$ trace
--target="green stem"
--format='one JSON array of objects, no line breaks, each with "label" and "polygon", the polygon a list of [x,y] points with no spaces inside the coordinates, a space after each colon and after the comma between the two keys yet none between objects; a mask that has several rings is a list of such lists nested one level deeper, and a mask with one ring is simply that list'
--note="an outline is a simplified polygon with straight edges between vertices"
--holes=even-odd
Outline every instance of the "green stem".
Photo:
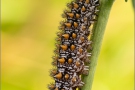
[{"label": "green stem", "polygon": [[99,9],[100,11],[98,15],[98,19],[97,21],[94,25],[93,30],[93,34],[91,39],[92,43],[92,47],[93,49],[92,51],[88,51],[92,53],[92,56],[90,58],[91,61],[89,65],[90,68],[88,76],[84,76],[83,74],[82,78],[85,83],[85,84],[82,88],[82,90],[91,90],[92,86],[93,78],[94,80],[94,75],[97,63],[98,58],[100,51],[101,46],[103,37],[105,30],[108,19],[112,5],[113,5],[114,0],[102,0],[100,1],[100,5]]}]

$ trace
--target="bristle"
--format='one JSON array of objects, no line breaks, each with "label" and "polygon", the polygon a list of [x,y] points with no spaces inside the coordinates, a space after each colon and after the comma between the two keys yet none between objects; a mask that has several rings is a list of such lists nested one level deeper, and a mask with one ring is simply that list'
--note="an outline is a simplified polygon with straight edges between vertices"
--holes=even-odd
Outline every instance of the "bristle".
[{"label": "bristle", "polygon": [[48,89],[50,90],[54,90],[55,89],[55,85],[54,84],[50,84],[49,86],[48,84]]},{"label": "bristle", "polygon": [[59,90],[57,86],[54,90]]},{"label": "bristle", "polygon": [[67,45],[61,45],[61,47],[63,50],[67,50],[68,46],[67,48]]},{"label": "bristle", "polygon": [[72,8],[72,4],[70,2],[69,4],[68,2],[67,7],[71,9]]},{"label": "bristle", "polygon": [[83,49],[81,48],[79,48],[79,52],[82,53],[83,51]]},{"label": "bristle", "polygon": [[70,64],[74,61],[70,58],[68,60],[69,65]]},{"label": "bristle", "polygon": [[71,50],[73,51],[75,49],[75,45],[71,45]]},{"label": "bristle", "polygon": [[72,13],[67,13],[68,16],[72,18],[73,18],[74,14]]},{"label": "bristle", "polygon": [[82,72],[84,75],[88,75],[89,71],[84,71]]},{"label": "bristle", "polygon": [[62,73],[61,72],[57,74],[54,76],[54,77],[58,79],[61,79],[62,77]]},{"label": "bristle", "polygon": [[61,39],[62,38],[58,37],[54,40],[59,41],[61,41]]},{"label": "bristle", "polygon": [[74,23],[74,27],[77,28],[78,26],[78,25],[75,21]]},{"label": "bristle", "polygon": [[76,77],[73,77],[72,80],[74,82],[76,82]]},{"label": "bristle", "polygon": [[60,29],[58,30],[64,30],[64,28],[66,27],[62,26],[57,27]]},{"label": "bristle", "polygon": [[80,62],[78,61],[77,60],[75,65],[78,67],[80,66]]},{"label": "bristle", "polygon": [[65,77],[65,79],[68,79],[69,78],[69,74],[66,74]]},{"label": "bristle", "polygon": [[84,2],[88,4],[88,3],[91,1],[87,0]]},{"label": "bristle", "polygon": [[82,26],[82,30],[86,30],[86,26]]},{"label": "bristle", "polygon": [[69,37],[69,34],[63,34],[62,36],[66,39],[70,38]]},{"label": "bristle", "polygon": [[66,18],[66,14],[64,12],[61,16],[64,18]]},{"label": "bristle", "polygon": [[57,61],[53,61],[52,64],[53,66],[57,66]]},{"label": "bristle", "polygon": [[57,32],[57,34],[56,32],[57,36],[61,37],[62,36],[62,32]]},{"label": "bristle", "polygon": [[78,36],[74,33],[73,32],[72,36],[74,39]]},{"label": "bristle", "polygon": [[74,8],[77,9],[79,6],[77,3],[73,3]]},{"label": "bristle", "polygon": [[51,69],[50,72],[50,76],[54,77],[53,76],[57,73],[57,70],[55,69]]},{"label": "bristle", "polygon": [[55,54],[58,54],[59,53],[59,49],[57,47],[54,51]]},{"label": "bristle", "polygon": [[59,50],[60,45],[59,44],[55,44],[56,48],[58,48]]},{"label": "bristle", "polygon": [[83,6],[81,10],[82,10],[83,12],[87,9]]},{"label": "bristle", "polygon": [[58,58],[58,56],[53,56],[52,58],[53,60],[57,60]]},{"label": "bristle", "polygon": [[88,20],[86,16],[84,19],[84,21],[87,21]]},{"label": "bristle", "polygon": [[80,37],[80,39],[83,43],[84,40],[84,37]]},{"label": "bristle", "polygon": [[63,58],[57,60],[62,64],[66,63],[65,62],[65,59]]},{"label": "bristle", "polygon": [[71,27],[71,23],[65,23],[65,26],[69,28]]},{"label": "bristle", "polygon": [[77,19],[81,17],[80,16],[79,14],[76,14],[76,17]]}]

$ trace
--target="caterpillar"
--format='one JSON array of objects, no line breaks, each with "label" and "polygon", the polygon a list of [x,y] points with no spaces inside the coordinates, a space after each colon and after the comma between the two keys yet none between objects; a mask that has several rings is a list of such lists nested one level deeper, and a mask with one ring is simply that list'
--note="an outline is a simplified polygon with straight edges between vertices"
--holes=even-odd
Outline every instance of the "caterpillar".
[{"label": "caterpillar", "polygon": [[88,38],[90,34],[90,28],[96,20],[95,20],[97,16],[97,12],[100,11],[96,8],[99,6],[99,0],[73,0],[72,2],[67,4],[68,9],[63,12],[62,17],[65,18],[65,21],[60,22],[60,27],[59,25],[60,32],[57,33],[56,44],[56,48],[54,51],[55,55],[52,57],[53,59],[52,65],[56,67],[50,71],[50,76],[52,76],[54,78],[55,82],[48,85],[49,90],[77,90],[77,88],[81,88],[85,83],[81,80],[81,76],[82,74],[87,75],[89,70],[89,66],[85,65],[90,62],[89,58],[91,55],[91,53],[88,53],[88,49],[91,48],[91,42]]}]

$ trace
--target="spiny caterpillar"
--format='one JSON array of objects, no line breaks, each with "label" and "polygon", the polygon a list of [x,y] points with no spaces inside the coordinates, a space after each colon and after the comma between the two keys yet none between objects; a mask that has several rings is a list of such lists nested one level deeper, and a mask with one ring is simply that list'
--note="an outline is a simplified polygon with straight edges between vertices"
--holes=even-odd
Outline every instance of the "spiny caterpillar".
[{"label": "spiny caterpillar", "polygon": [[58,38],[56,38],[57,43],[56,46],[56,50],[54,50],[55,54],[55,56],[53,56],[53,60],[52,65],[56,67],[50,71],[50,75],[54,78],[55,82],[56,83],[52,83],[47,87],[51,90],[75,90],[81,87],[86,83],[82,82],[81,77],[82,74],[87,75],[89,70],[89,66],[86,66],[85,64],[90,62],[89,57],[90,55],[91,57],[91,53],[88,53],[87,51],[90,47],[91,42],[88,39],[89,34],[90,36],[90,31],[89,27],[93,24],[97,15],[96,13],[99,11],[97,8],[99,5],[99,0],[75,0],[68,4],[67,5],[69,9],[64,11],[64,14],[61,16],[67,19],[66,20],[61,22],[61,26],[59,27],[60,31],[60,32],[57,33]]}]

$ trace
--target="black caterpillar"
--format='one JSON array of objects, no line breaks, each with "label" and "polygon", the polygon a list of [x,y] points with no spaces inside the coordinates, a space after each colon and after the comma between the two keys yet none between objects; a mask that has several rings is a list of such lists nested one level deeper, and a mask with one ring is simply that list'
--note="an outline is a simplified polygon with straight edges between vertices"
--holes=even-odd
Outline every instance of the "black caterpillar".
[{"label": "black caterpillar", "polygon": [[84,84],[81,79],[81,75],[83,74],[87,75],[89,70],[89,66],[86,66],[85,63],[89,63],[90,61],[88,57],[92,54],[87,52],[87,51],[90,47],[91,42],[88,39],[89,34],[90,36],[90,31],[89,27],[93,24],[97,15],[96,13],[98,12],[97,8],[99,5],[99,0],[75,0],[68,4],[67,5],[69,9],[70,10],[65,10],[63,15],[61,16],[67,19],[59,24],[61,24],[61,26],[59,28],[61,31],[57,33],[58,37],[59,38],[56,38],[57,43],[56,46],[56,50],[54,50],[55,54],[54,58],[53,56],[53,60],[52,64],[57,68],[55,68],[50,71],[50,75],[54,78],[55,82],[47,86],[51,90],[75,90],[78,88],[82,87]]}]

